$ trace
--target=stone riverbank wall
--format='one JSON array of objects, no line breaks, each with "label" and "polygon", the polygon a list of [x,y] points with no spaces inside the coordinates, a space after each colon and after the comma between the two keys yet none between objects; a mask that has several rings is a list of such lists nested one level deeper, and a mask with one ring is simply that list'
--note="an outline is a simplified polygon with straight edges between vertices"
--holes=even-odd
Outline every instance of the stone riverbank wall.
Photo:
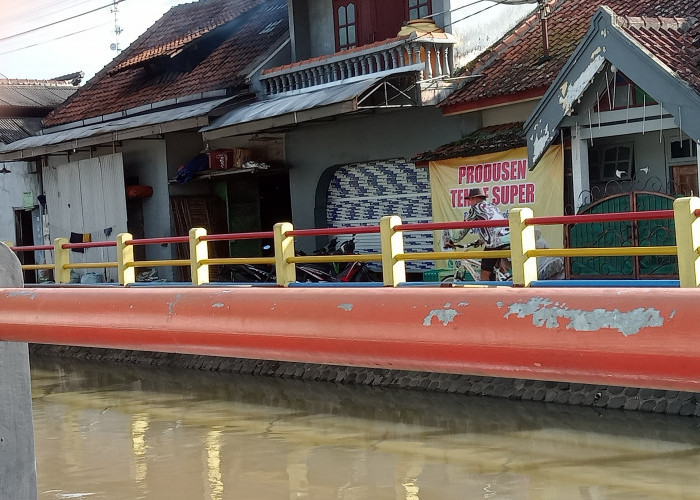
[{"label": "stone riverbank wall", "polygon": [[353,384],[424,391],[432,391],[450,394],[504,398],[513,400],[534,401],[613,409],[642,411],[675,415],[700,417],[700,393],[629,387],[489,377],[355,367],[208,356],[112,349],[36,344],[29,344],[30,357],[61,357],[110,363],[126,363],[146,366],[188,369],[235,374],[253,375],[338,384]]}]

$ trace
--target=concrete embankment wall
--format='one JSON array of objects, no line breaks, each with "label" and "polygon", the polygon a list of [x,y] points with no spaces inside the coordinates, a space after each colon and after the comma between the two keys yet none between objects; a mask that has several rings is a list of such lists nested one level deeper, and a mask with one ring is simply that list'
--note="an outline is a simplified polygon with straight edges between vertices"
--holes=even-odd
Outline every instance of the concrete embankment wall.
[{"label": "concrete embankment wall", "polygon": [[490,377],[371,368],[354,367],[208,356],[112,349],[38,344],[30,344],[30,357],[57,357],[113,363],[125,363],[146,366],[188,369],[226,373],[275,377],[279,378],[342,384],[353,384],[422,391],[432,391],[457,395],[485,396],[527,401],[536,401],[613,409],[642,411],[685,416],[700,416],[700,393],[603,385]]}]

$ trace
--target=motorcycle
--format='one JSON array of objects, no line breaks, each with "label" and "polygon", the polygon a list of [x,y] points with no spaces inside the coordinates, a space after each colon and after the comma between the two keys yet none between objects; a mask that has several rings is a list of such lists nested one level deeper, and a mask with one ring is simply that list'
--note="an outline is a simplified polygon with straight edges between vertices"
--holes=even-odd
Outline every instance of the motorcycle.
[{"label": "motorcycle", "polygon": [[[364,262],[354,261],[350,262],[296,264],[297,281],[314,283],[327,282],[368,282],[381,281],[375,277],[373,272],[369,270]],[[277,280],[273,269],[269,271],[253,264],[235,264],[233,265],[222,266],[219,276],[221,281],[228,282],[255,283],[273,283]],[[322,247],[314,251],[314,255],[355,255],[355,235],[339,244],[337,238],[332,238]],[[296,255],[301,256],[308,255],[302,251],[297,251]],[[270,246],[266,245],[265,250],[269,250]]]}]

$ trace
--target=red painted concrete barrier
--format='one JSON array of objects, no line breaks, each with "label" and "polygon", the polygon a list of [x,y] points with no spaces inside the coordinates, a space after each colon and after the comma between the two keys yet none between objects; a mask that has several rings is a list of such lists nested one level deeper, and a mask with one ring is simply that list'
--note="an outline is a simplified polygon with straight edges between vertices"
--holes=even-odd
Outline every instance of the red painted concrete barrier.
[{"label": "red painted concrete barrier", "polygon": [[700,289],[554,289],[466,288],[297,289],[271,288],[43,289],[0,289],[0,340],[169,352],[504,377],[654,388],[700,392],[700,331],[697,311],[700,307]]}]

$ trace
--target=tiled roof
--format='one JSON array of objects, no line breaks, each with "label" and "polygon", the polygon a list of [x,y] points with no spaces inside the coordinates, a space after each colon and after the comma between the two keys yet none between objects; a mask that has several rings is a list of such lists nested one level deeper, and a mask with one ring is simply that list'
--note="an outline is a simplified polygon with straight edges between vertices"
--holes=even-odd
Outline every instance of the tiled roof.
[{"label": "tiled roof", "polygon": [[[0,107],[9,107],[31,109],[41,109],[54,108],[63,102],[78,89],[77,88],[62,81],[44,80],[12,79],[0,79]],[[0,111],[0,115],[4,114]]]},{"label": "tiled roof", "polygon": [[500,103],[530,97],[541,97],[567,61],[590,26],[590,20],[599,6],[606,5],[619,16],[657,17],[700,17],[700,1],[691,0],[549,0],[550,13],[548,17],[549,51],[550,58],[543,62],[542,35],[538,12],[536,12],[517,26],[465,68],[461,75],[482,75],[472,79],[466,79],[463,87],[444,100],[440,105],[446,114],[482,107],[490,103]]},{"label": "tiled roof", "polygon": [[[45,126],[54,126],[118,112],[154,103],[210,91],[247,87],[245,69],[279,44],[288,29],[287,5],[285,0],[202,0],[174,7],[76,93],[65,105],[58,108],[45,119]],[[155,70],[146,69],[150,63]]]},{"label": "tiled roof", "polygon": [[476,130],[471,134],[455,142],[441,146],[431,151],[419,154],[411,159],[417,164],[424,164],[430,161],[436,161],[446,159],[473,156],[512,149],[526,146],[526,139],[522,121],[513,123],[491,126]]},{"label": "tiled roof", "polygon": [[667,66],[692,88],[700,94],[700,22],[694,18],[679,18],[617,17],[617,24],[625,33],[647,49],[659,60]]}]

